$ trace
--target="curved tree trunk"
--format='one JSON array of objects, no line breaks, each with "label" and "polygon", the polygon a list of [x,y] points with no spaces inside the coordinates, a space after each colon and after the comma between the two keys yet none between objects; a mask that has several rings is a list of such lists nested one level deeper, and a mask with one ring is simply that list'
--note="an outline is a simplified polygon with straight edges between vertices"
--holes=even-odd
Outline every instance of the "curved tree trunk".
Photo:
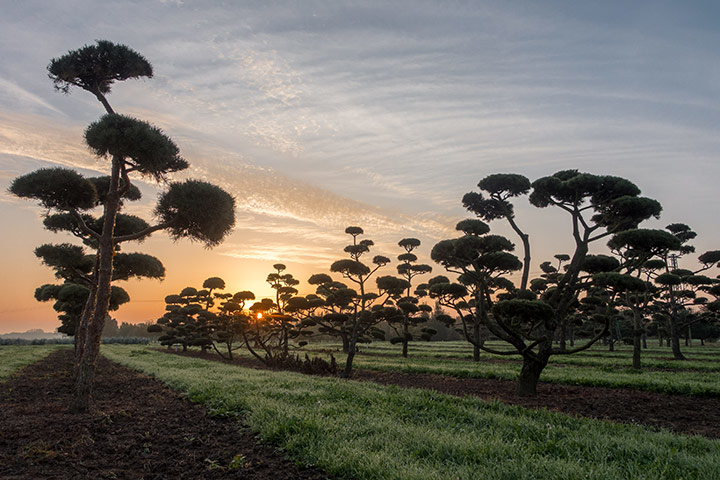
[{"label": "curved tree trunk", "polygon": [[680,346],[680,334],[678,326],[676,320],[676,318],[672,318],[670,322],[670,335],[671,345],[673,356],[676,360],[686,360],[686,358],[681,351]]},{"label": "curved tree trunk", "polygon": [[538,361],[528,356],[523,356],[523,365],[518,380],[516,391],[517,394],[521,396],[535,396],[537,393],[537,385],[541,374],[547,363],[547,359]]},{"label": "curved tree trunk", "polygon": [[97,359],[99,353],[101,337],[108,310],[111,288],[114,251],[115,247],[113,239],[116,215],[119,209],[120,200],[119,195],[119,181],[121,165],[121,159],[113,157],[109,190],[105,199],[103,228],[98,248],[98,254],[96,284],[95,299],[92,315],[89,319],[87,329],[87,335],[77,368],[75,383],[75,392],[70,404],[70,411],[77,413],[89,411],[91,393]]}]

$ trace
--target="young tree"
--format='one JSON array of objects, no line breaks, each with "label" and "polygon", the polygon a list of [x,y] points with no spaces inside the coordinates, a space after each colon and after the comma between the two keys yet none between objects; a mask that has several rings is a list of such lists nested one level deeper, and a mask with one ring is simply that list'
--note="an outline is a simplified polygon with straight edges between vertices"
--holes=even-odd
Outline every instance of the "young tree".
[{"label": "young tree", "polygon": [[330,268],[331,272],[338,273],[356,285],[357,289],[351,299],[343,319],[343,328],[349,333],[348,344],[348,349],[345,367],[341,376],[348,378],[352,375],[352,366],[358,340],[380,321],[373,313],[371,306],[376,305],[382,305],[383,302],[378,302],[379,297],[377,293],[369,292],[367,283],[377,270],[390,262],[389,258],[378,255],[374,256],[372,260],[373,267],[369,267],[360,260],[363,255],[369,252],[370,248],[374,243],[369,239],[357,240],[364,232],[362,228],[354,226],[346,227],[345,233],[351,235],[354,242],[343,249],[351,258],[335,261]]},{"label": "young tree", "polygon": [[343,353],[348,353],[350,348],[350,338],[351,330],[348,323],[348,319],[354,309],[354,300],[358,293],[341,282],[335,281],[328,274],[314,274],[309,278],[308,283],[316,286],[316,294],[306,296],[309,319],[318,327],[318,333],[339,337],[342,342]]},{"label": "young tree", "polygon": [[[130,234],[120,235],[115,231],[123,196],[132,191],[131,173],[165,182],[167,175],[188,167],[174,142],[157,128],[145,122],[115,113],[106,97],[115,81],[152,76],[152,67],[146,59],[128,47],[99,40],[96,45],[86,46],[51,61],[47,71],[59,91],[67,92],[74,86],[92,93],[102,104],[108,113],[85,130],[85,142],[98,157],[109,159],[110,172],[104,190],[98,191],[98,186],[74,171],[62,168],[42,169],[14,179],[10,192],[20,197],[35,199],[48,210],[71,215],[76,220],[76,228],[93,238],[97,245],[97,256],[90,293],[81,317],[78,336],[81,341],[78,347],[75,375],[75,392],[70,408],[74,412],[88,411],[101,335],[109,305],[113,272],[113,258],[120,243],[144,238],[156,231],[166,229],[174,239],[187,237],[211,246],[219,244],[234,225],[234,199],[220,188],[204,182],[193,180],[172,184],[160,197],[154,213],[158,220],[156,224]],[[102,207],[102,226],[96,231],[86,223],[82,214],[97,207]]]},{"label": "young tree", "polygon": [[178,294],[169,295],[165,297],[166,307],[166,312],[156,323],[165,327],[165,334],[159,338],[160,343],[169,347],[176,344],[182,345],[183,351],[187,351],[188,346],[200,346],[204,352],[212,343],[210,325],[215,321],[215,314],[206,308],[208,292],[191,287],[186,287]]},{"label": "young tree", "polygon": [[[240,291],[229,297],[223,296],[226,299],[221,304],[217,313],[211,321],[211,326],[213,346],[220,356],[229,360],[233,360],[233,352],[243,345],[242,341],[238,347],[233,345],[242,337],[248,327],[251,318],[249,314],[245,313],[245,309],[247,302],[255,299],[255,295],[249,291]],[[224,344],[227,353],[227,357],[216,347],[215,342]]]},{"label": "young tree", "polygon": [[[616,289],[622,287],[624,291],[623,301],[624,305],[632,313],[633,323],[633,368],[640,369],[641,365],[641,341],[644,330],[643,320],[657,291],[649,281],[653,276],[652,260],[666,258],[670,252],[679,250],[681,246],[680,239],[667,231],[652,229],[637,229],[616,233],[608,242],[608,246],[621,260],[615,271],[638,277],[633,280],[616,276],[612,282]],[[644,276],[645,280],[640,279]]]},{"label": "young tree", "polygon": [[[386,285],[384,289],[382,283],[379,278],[377,282],[379,288],[389,291],[401,315],[389,315],[386,321],[396,334],[395,338],[402,344],[402,357],[408,357],[408,343],[414,338],[411,332],[412,328],[426,322],[428,313],[432,311],[431,306],[420,304],[419,298],[426,295],[426,290],[419,288],[413,293],[412,288],[412,282],[415,277],[432,272],[432,268],[425,264],[417,264],[417,256],[413,253],[421,244],[420,240],[413,238],[406,238],[399,241],[398,245],[406,251],[398,256],[400,263],[397,267],[398,273],[404,282],[404,289],[398,288],[397,282],[385,281]],[[421,338],[429,340],[436,331],[426,328],[421,332]],[[399,292],[395,293],[396,288]]]},{"label": "young tree", "polygon": [[268,275],[266,281],[276,292],[276,305],[277,315],[276,319],[279,327],[279,340],[281,349],[284,356],[288,356],[289,341],[290,337],[295,337],[299,334],[294,324],[292,316],[285,315],[285,307],[287,303],[299,291],[294,287],[300,284],[298,280],[294,278],[292,274],[283,274],[282,272],[286,270],[286,265],[278,263],[272,266],[276,271]]},{"label": "young tree", "polygon": [[458,223],[456,229],[465,234],[457,239],[441,241],[432,248],[431,257],[434,261],[444,266],[446,270],[458,275],[458,283],[451,283],[445,276],[438,276],[430,280],[428,287],[431,298],[437,299],[442,306],[452,309],[458,314],[461,324],[461,332],[466,340],[474,346],[473,361],[479,361],[481,350],[499,354],[506,353],[485,346],[484,328],[488,328],[491,310],[496,301],[496,293],[515,288],[505,276],[521,269],[522,264],[517,257],[510,252],[514,250],[514,245],[505,237],[489,234],[490,230],[489,226],[481,220],[467,219]]}]

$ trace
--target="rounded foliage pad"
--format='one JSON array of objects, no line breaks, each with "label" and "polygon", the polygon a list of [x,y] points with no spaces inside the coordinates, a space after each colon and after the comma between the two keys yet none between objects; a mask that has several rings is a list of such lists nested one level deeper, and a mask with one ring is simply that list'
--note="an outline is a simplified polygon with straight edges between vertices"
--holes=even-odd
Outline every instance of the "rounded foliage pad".
[{"label": "rounded foliage pad", "polygon": [[179,150],[175,143],[158,128],[146,122],[118,114],[106,114],[98,121],[93,123],[86,129],[85,136],[86,142],[96,155],[101,156],[109,155],[119,157],[126,161],[136,170],[142,174],[150,175],[159,180],[163,178],[165,174],[187,168],[189,164],[179,154]]},{"label": "rounded foliage pad", "polygon": [[235,223],[234,209],[235,201],[232,196],[217,186],[205,182],[194,180],[189,180],[182,183],[175,183],[171,185],[168,191],[162,194],[155,209],[154,214],[164,223],[168,223],[170,235],[175,239],[186,237],[203,242],[208,246],[214,246],[220,243],[231,230]]}]

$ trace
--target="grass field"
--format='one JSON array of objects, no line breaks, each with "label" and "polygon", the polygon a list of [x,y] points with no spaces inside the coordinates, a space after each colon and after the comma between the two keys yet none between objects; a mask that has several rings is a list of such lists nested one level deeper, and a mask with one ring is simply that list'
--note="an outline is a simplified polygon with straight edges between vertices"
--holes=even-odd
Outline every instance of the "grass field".
[{"label": "grass field", "polygon": [[[551,362],[543,372],[540,381],[590,386],[601,386],[615,388],[631,388],[657,392],[720,397],[720,349],[716,346],[698,346],[684,350],[691,360],[685,361],[672,360],[669,349],[652,348],[643,352],[643,369],[639,371],[631,369],[631,350],[626,345],[613,352],[597,348],[567,356],[558,355],[551,358]],[[374,342],[355,357],[354,367],[394,372],[439,374],[462,378],[492,378],[513,380],[517,378],[522,363],[518,356],[504,357],[483,353],[480,362],[472,362],[472,349],[466,342],[421,343],[413,344],[408,359],[400,357],[400,347],[386,342]],[[326,352],[339,350],[340,343],[320,343],[307,346],[313,354],[329,356]],[[342,352],[335,352],[338,361],[344,359]]]},{"label": "grass field", "polygon": [[206,406],[215,414],[227,416],[244,415],[249,426],[265,440],[277,445],[298,461],[318,466],[330,474],[365,479],[453,479],[487,478],[510,479],[705,479],[720,478],[720,441],[697,437],[686,437],[630,425],[575,418],[542,410],[535,411],[472,398],[458,398],[421,390],[381,386],[377,384],[307,376],[301,374],[250,369],[199,359],[180,357],[133,346],[103,345],[103,353],[111,359],[151,375]]},{"label": "grass field", "polygon": [[[631,368],[631,347],[618,345],[615,352],[608,352],[606,348],[598,347],[572,355],[558,355],[552,356],[539,381],[577,385],[636,389],[664,393],[720,397],[720,346],[697,346],[683,349],[690,360],[684,361],[673,360],[670,349],[655,346],[643,351],[643,369],[638,371]],[[363,345],[353,364],[355,368],[393,372],[438,374],[461,378],[517,379],[522,362],[519,356],[499,356],[482,352],[480,362],[472,362],[472,347],[466,342],[412,343],[408,359],[401,358],[401,347],[387,342],[374,342],[367,347]],[[299,352],[328,358],[331,351],[341,364],[345,356],[341,351],[341,344],[334,342],[311,343]],[[250,358],[248,351],[241,350],[236,354]],[[504,348],[498,343],[493,347]]]},{"label": "grass field", "polygon": [[42,358],[58,348],[68,348],[67,346],[55,345],[5,345],[0,347],[0,381],[5,379],[21,368]]}]

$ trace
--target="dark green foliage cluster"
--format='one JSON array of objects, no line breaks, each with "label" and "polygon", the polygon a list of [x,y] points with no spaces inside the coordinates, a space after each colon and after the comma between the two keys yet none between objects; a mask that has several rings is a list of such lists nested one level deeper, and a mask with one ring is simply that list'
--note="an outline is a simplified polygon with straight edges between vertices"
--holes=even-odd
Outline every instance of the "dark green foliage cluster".
[{"label": "dark green foliage cluster", "polygon": [[47,68],[50,77],[58,90],[68,93],[71,86],[76,86],[94,93],[106,94],[110,92],[113,82],[142,77],[152,78],[153,74],[152,66],[143,56],[126,46],[99,39],[96,45],[87,46],[71,51],[59,58],[52,59]]},{"label": "dark green foliage cluster", "polygon": [[55,168],[43,168],[14,179],[9,189],[11,193],[19,197],[37,200],[42,206],[48,209],[56,209],[61,211],[80,210],[87,210],[92,208],[96,205],[98,196],[94,186],[78,173],[66,168],[57,167]]},{"label": "dark green foliage cluster", "polygon": [[209,246],[218,245],[232,229],[235,223],[234,211],[236,202],[232,196],[217,186],[197,180],[189,180],[182,183],[174,183],[160,198],[154,212],[161,222],[166,225],[172,239],[188,238],[202,242]]},{"label": "dark green foliage cluster", "polygon": [[86,129],[85,134],[86,143],[98,157],[111,156],[125,158],[131,169],[145,175],[151,176],[160,181],[169,173],[186,169],[190,165],[180,156],[179,147],[158,128],[146,122],[122,115],[114,114],[106,114],[99,120],[93,123]]}]

